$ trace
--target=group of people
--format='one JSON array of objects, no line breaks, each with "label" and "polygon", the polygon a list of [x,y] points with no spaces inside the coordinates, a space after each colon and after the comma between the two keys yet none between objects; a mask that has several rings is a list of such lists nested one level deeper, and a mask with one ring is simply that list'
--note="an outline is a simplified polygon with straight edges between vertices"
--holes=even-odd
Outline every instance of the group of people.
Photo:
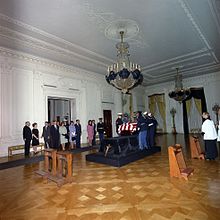
[{"label": "group of people", "polygon": [[[81,147],[81,137],[82,131],[80,121],[78,118],[75,123],[72,120],[69,125],[67,121],[65,121],[60,123],[55,120],[50,124],[49,122],[45,122],[45,123],[41,137],[44,139],[45,148],[50,148],[59,149],[61,145],[62,150],[65,150],[67,146],[70,146],[70,149],[79,148]],[[25,156],[28,156],[30,153],[30,146],[32,143],[34,154],[38,153],[37,152],[37,147],[39,144],[39,138],[40,140],[39,131],[37,126],[37,122],[32,124],[32,130],[30,127],[30,123],[31,122],[27,121],[23,129],[23,139],[25,143]],[[100,144],[103,143],[105,129],[104,127],[104,123],[100,117],[98,122],[96,126],[95,120],[89,120],[87,127],[87,138],[90,147],[96,145],[96,133],[98,132]]]},{"label": "group of people", "polygon": [[[220,142],[220,119],[216,126],[213,121],[212,121],[208,112],[203,112],[202,116],[204,120],[202,126],[202,133],[205,145],[205,156],[206,160],[214,160],[218,157],[217,142],[217,141]],[[220,117],[220,108],[218,112],[218,113]]]},{"label": "group of people", "polygon": [[[54,120],[51,125],[49,122],[45,122],[45,123],[41,137],[42,138],[44,139],[45,147],[46,148],[50,148],[59,149],[61,145],[63,151],[69,142],[71,149],[76,148],[74,147],[79,148],[81,147],[81,137],[82,131],[80,121],[78,118],[75,123],[72,120],[69,125],[67,122],[62,122],[60,123],[55,120]],[[32,126],[32,130],[30,127],[30,123],[31,122],[27,121],[23,129],[23,139],[25,143],[25,156],[29,156],[30,152],[30,144],[32,144],[34,153],[35,155],[37,152],[37,146],[39,145],[39,141],[40,137],[37,123],[33,123]]]},{"label": "group of people", "polygon": [[[140,111],[138,111],[133,119],[134,120],[129,119],[128,115],[126,114],[119,113],[116,122],[116,132],[120,135],[123,133],[120,131],[120,127],[124,124],[126,124],[130,123],[133,125],[135,124],[136,126],[135,133],[138,133],[139,149],[142,150],[146,148],[147,149],[155,145],[155,137],[157,124],[158,124],[156,119],[155,118],[152,113],[145,112],[143,113]],[[130,128],[134,129],[134,126],[130,126]],[[133,134],[134,133],[133,131],[135,130],[132,130]],[[133,120],[133,124],[132,122]]]},{"label": "group of people", "polygon": [[157,121],[154,116],[150,113],[145,112],[143,113],[140,111],[139,110],[136,114],[137,118],[137,128],[138,132],[139,148],[141,150],[146,149],[144,148],[148,149],[154,146],[155,144],[155,139],[156,129],[158,124]]},{"label": "group of people", "polygon": [[31,131],[30,127],[30,123],[28,120],[25,124],[25,125],[23,129],[23,139],[25,143],[25,156],[28,156],[30,152],[30,144],[32,140],[32,144],[34,152],[35,154],[37,151],[37,147],[39,144],[39,132],[37,128],[37,123],[33,123],[32,125],[33,129]]},{"label": "group of people", "polygon": [[[82,131],[81,127],[80,120],[77,119],[75,123],[72,120],[69,125],[67,122],[62,122],[60,123],[54,120],[51,124],[46,121],[42,133],[41,138],[43,138],[45,143],[45,148],[52,148],[59,149],[61,145],[63,151],[69,143],[70,148],[72,149],[81,147],[81,137]],[[138,133],[138,137],[139,147],[140,150],[147,149],[155,145],[155,137],[157,124],[157,121],[151,113],[144,112],[138,111],[133,121],[136,126],[136,133]],[[214,160],[218,155],[217,145],[216,144],[218,140],[220,143],[220,121],[216,126],[210,118],[209,112],[204,112],[202,115],[204,121],[202,125],[202,132],[205,145],[205,154],[207,160]],[[30,152],[30,144],[32,144],[34,153],[35,155],[37,152],[37,146],[39,145],[39,141],[40,137],[37,123],[32,123],[32,130],[30,127],[30,123],[31,122],[27,121],[23,129],[23,139],[25,143],[25,156],[28,156]],[[90,147],[96,145],[96,133],[98,132],[99,137],[100,145],[102,145],[104,138],[105,127],[101,117],[98,122],[96,126],[95,120],[89,120],[87,127],[87,138]],[[116,131],[119,135],[119,127],[124,124],[130,123],[131,121],[126,113],[125,115],[119,113],[116,122]],[[219,117],[220,115],[220,108],[219,110]]]}]

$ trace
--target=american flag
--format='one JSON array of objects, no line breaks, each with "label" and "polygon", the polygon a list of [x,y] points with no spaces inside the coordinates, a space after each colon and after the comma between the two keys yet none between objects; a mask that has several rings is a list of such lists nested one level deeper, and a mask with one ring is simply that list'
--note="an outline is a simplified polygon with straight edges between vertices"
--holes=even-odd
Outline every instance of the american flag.
[{"label": "american flag", "polygon": [[120,134],[124,132],[130,132],[131,134],[137,130],[137,123],[132,123],[128,122],[128,123],[120,125],[118,129],[118,133]]}]

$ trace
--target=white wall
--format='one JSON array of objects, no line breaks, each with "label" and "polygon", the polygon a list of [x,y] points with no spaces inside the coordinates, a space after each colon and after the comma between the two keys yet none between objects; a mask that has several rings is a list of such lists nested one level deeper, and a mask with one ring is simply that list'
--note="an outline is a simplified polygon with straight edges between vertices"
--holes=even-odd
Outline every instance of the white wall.
[{"label": "white wall", "polygon": [[[47,101],[48,97],[56,97],[74,99],[76,108],[74,111],[76,118],[80,119],[83,131],[82,136],[82,142],[85,143],[87,141],[86,126],[89,119],[97,119],[103,116],[103,110],[112,110],[113,133],[115,136],[115,121],[117,116],[117,112],[121,112],[122,108],[121,101],[121,93],[113,87],[107,84],[103,75],[97,74],[80,69],[67,66],[37,57],[2,48],[0,48],[0,156],[5,156],[9,146],[23,144],[22,135],[22,131],[25,121],[29,120],[32,123],[37,122],[41,134],[44,121],[48,119],[48,110]],[[144,106],[144,95],[142,98]],[[145,94],[142,90],[141,94]],[[136,99],[135,94],[133,99]]]},{"label": "white wall", "polygon": [[[199,76],[188,78],[184,80],[183,79],[183,84],[184,88],[197,87],[203,87],[206,99],[207,109],[210,114],[212,119],[215,120],[215,116],[212,110],[212,106],[216,103],[220,104],[220,70],[219,72],[215,72],[210,74]],[[166,105],[166,116],[167,132],[171,133],[172,129],[172,119],[170,114],[170,110],[173,106],[177,111],[177,113],[175,118],[176,124],[176,128],[178,133],[183,133],[183,128],[182,109],[182,105],[170,98],[169,99],[168,93],[174,89],[174,82],[170,82],[168,83],[163,83],[152,86],[147,86],[145,91],[146,93],[146,106],[148,106],[148,96],[157,93],[165,93]]]}]

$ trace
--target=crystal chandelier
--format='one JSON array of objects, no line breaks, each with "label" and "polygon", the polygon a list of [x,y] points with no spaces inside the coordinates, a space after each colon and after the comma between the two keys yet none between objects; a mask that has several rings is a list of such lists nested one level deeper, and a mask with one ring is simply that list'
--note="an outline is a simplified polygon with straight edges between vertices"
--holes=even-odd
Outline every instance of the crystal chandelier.
[{"label": "crystal chandelier", "polygon": [[169,97],[172,98],[180,103],[186,99],[187,99],[191,92],[190,89],[187,89],[183,88],[182,79],[182,75],[179,74],[179,68],[176,68],[177,72],[175,83],[175,87],[174,91],[172,91],[169,93]]},{"label": "crystal chandelier", "polygon": [[140,65],[130,62],[129,57],[130,56],[128,48],[129,48],[129,44],[128,43],[123,41],[123,39],[124,31],[120,31],[121,42],[120,42],[116,44],[117,52],[117,63],[114,64],[108,67],[108,73],[106,76],[106,81],[113,86],[122,91],[122,93],[126,93],[131,89],[137,86],[142,83],[143,79],[143,76],[140,71]]}]

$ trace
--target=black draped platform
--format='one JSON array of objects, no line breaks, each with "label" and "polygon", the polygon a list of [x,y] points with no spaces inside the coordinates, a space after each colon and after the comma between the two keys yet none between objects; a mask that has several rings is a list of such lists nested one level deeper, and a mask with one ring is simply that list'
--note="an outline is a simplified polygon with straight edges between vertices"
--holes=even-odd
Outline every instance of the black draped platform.
[{"label": "black draped platform", "polygon": [[86,160],[92,162],[100,163],[109,165],[117,167],[120,167],[127,164],[143,158],[145,157],[161,151],[161,147],[155,146],[149,149],[139,150],[138,143],[138,139],[136,135],[131,135],[133,136],[124,136],[105,139],[102,145],[101,150],[100,152],[90,154],[86,155]]}]

